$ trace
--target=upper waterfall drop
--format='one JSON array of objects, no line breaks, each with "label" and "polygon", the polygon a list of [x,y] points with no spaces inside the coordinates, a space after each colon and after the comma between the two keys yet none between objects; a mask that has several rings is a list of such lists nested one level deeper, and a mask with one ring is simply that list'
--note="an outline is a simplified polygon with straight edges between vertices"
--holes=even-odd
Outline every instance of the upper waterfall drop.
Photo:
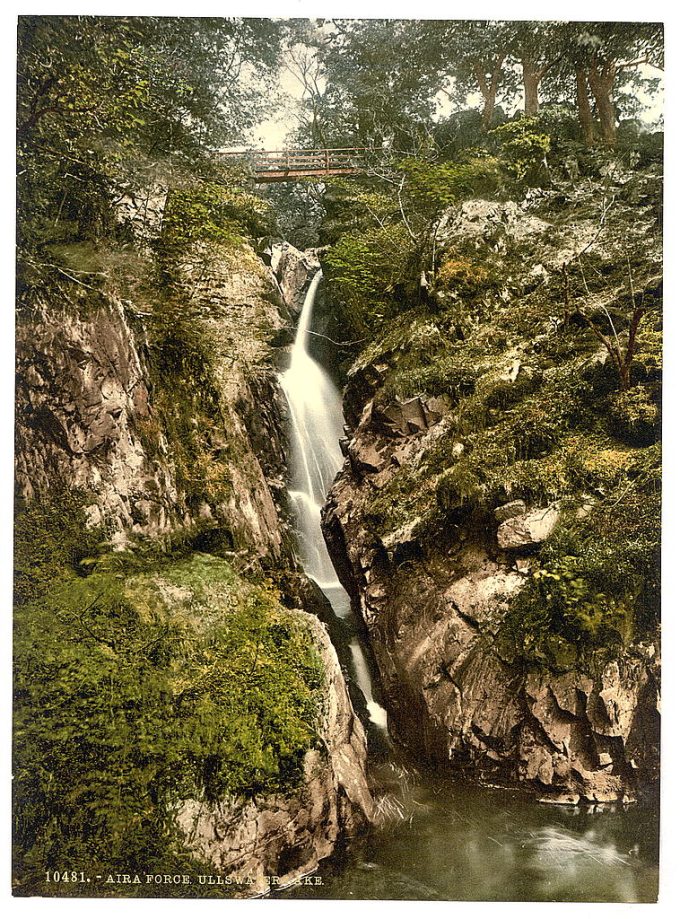
[{"label": "upper waterfall drop", "polygon": [[314,277],[307,292],[300,317],[289,368],[281,375],[281,384],[289,406],[291,422],[290,496],[298,522],[302,558],[305,571],[323,588],[332,588],[340,586],[326,547],[320,525],[321,509],[333,481],[343,462],[339,441],[343,433],[343,419],[341,397],[330,378],[308,352],[308,340],[315,299],[323,275],[320,269]]},{"label": "upper waterfall drop", "polygon": [[[279,378],[289,406],[291,430],[290,481],[289,494],[297,522],[300,549],[304,570],[321,588],[329,601],[336,616],[344,619],[350,615],[349,597],[339,582],[328,552],[321,528],[321,510],[334,479],[344,462],[339,443],[344,430],[341,396],[328,375],[310,355],[307,349],[315,299],[323,275],[320,269],[314,277],[307,292],[299,320],[289,368]],[[370,719],[385,733],[387,729],[387,712],[374,700],[368,664],[359,643],[355,638],[350,648],[357,684],[365,697]]]}]

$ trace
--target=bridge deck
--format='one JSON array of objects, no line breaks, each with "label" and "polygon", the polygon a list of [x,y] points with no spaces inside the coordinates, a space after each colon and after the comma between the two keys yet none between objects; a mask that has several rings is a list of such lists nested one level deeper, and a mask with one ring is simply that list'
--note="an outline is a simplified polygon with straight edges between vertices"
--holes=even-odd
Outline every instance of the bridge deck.
[{"label": "bridge deck", "polygon": [[268,151],[258,150],[239,152],[224,152],[220,155],[227,160],[242,161],[248,164],[253,171],[255,182],[260,183],[294,181],[300,178],[358,174],[368,169],[368,156],[372,152],[371,148],[355,148],[292,149]]}]

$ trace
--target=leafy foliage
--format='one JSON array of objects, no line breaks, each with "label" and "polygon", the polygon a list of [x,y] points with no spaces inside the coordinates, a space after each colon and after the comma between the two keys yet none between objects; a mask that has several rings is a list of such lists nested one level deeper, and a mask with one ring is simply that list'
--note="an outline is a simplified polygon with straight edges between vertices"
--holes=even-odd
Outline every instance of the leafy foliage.
[{"label": "leafy foliage", "polygon": [[445,209],[469,197],[488,195],[493,195],[498,186],[497,164],[494,158],[486,156],[480,156],[456,162],[434,163],[416,158],[410,158],[399,163],[398,168],[404,175],[403,197],[408,214],[413,213],[415,220],[425,222],[429,226],[433,219]]},{"label": "leafy foliage", "polygon": [[537,564],[529,583],[513,600],[499,636],[500,651],[506,658],[529,664],[566,669],[578,661],[586,669],[602,650],[614,655],[637,636],[653,633],[659,616],[660,568],[659,546],[661,524],[659,451],[656,446],[638,457],[633,469],[608,492],[606,499],[592,508],[588,514],[567,518],[541,550]]},{"label": "leafy foliage", "polygon": [[421,298],[421,275],[430,258],[432,220],[445,208],[475,193],[489,192],[497,186],[497,163],[491,158],[481,157],[468,162],[450,163],[433,163],[415,158],[406,159],[360,183],[336,183],[338,192],[329,208],[330,216],[326,224],[326,233],[333,236],[334,243],[324,258],[328,283],[341,307],[341,319],[348,334],[354,337],[361,336],[368,330],[374,331]]},{"label": "leafy foliage", "polygon": [[236,185],[228,186],[207,180],[170,191],[165,204],[161,234],[156,244],[160,267],[166,280],[171,282],[181,276],[182,265],[191,264],[195,271],[197,259],[206,269],[212,259],[222,257],[225,249],[234,249],[243,245],[247,239],[270,234],[274,226],[271,211],[263,200]]},{"label": "leafy foliage", "polygon": [[248,82],[240,77],[245,61],[265,79],[277,62],[281,30],[272,20],[158,17],[33,17],[20,18],[18,56],[18,124],[19,198],[22,215],[20,238],[23,246],[34,247],[55,236],[57,229],[74,238],[98,238],[114,230],[112,206],[132,174],[154,171],[160,160],[203,172],[206,152],[238,139],[260,114],[265,96],[252,71]]},{"label": "leafy foliage", "polygon": [[550,136],[542,131],[538,117],[531,117],[512,121],[495,128],[492,134],[499,142],[502,150],[502,160],[513,176],[520,181],[527,181],[531,184],[537,184],[542,177],[544,182],[547,178],[546,160],[550,147]]},{"label": "leafy foliage", "polygon": [[415,291],[415,275],[414,254],[406,228],[397,224],[387,227],[371,229],[363,232],[355,231],[343,234],[326,257],[327,274],[334,293],[342,305],[342,319],[353,334],[363,335],[366,330],[378,327],[398,311],[399,298]]}]

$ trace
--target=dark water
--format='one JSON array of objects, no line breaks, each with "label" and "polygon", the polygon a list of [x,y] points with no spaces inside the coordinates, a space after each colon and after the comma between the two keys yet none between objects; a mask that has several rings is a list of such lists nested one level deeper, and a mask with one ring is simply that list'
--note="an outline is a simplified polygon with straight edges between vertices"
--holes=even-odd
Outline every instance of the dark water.
[{"label": "dark water", "polygon": [[[543,805],[517,791],[481,788],[458,780],[454,773],[434,773],[418,767],[375,726],[368,722],[369,745],[374,751],[368,768],[381,820],[368,834],[349,840],[346,851],[324,861],[317,873],[323,880],[323,886],[298,886],[277,893],[280,898],[441,900],[653,902],[657,897],[659,816],[654,808],[640,806],[562,807]],[[344,630],[333,637],[342,660],[346,645],[361,639],[344,590],[324,589]],[[375,682],[375,667],[364,645],[364,659]],[[345,670],[356,683],[358,675],[351,661]],[[371,700],[376,683],[367,687]]]},{"label": "dark water", "polygon": [[657,897],[658,821],[655,811],[638,806],[610,808],[606,810],[540,805],[519,792],[480,788],[422,772],[393,754],[372,769],[380,812],[384,815],[384,824],[367,835],[350,840],[346,852],[324,861],[317,873],[323,877],[323,886],[292,888],[277,895],[286,898],[441,900],[653,902]]},{"label": "dark water", "polygon": [[[372,723],[368,723],[369,745],[374,751],[368,767],[380,818],[378,826],[348,842],[346,850],[324,861],[318,870],[323,886],[297,886],[277,893],[276,897],[322,899],[653,902],[658,894],[658,811],[642,806],[560,807],[540,804],[522,792],[497,789],[486,789],[458,780],[454,773],[437,773],[418,767]],[[343,589],[324,589],[341,629],[331,633],[348,676],[356,683],[360,676],[345,651],[362,638]],[[371,702],[377,684],[374,664],[364,645],[363,658],[369,670],[367,692]]]}]

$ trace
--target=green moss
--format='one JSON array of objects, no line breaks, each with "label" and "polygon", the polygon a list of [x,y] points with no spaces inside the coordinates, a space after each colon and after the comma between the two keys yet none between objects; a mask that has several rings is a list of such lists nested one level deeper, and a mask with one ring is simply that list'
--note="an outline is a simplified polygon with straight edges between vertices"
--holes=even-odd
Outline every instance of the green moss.
[{"label": "green moss", "polygon": [[498,637],[498,646],[505,657],[512,660],[564,669],[576,661],[587,670],[603,654],[614,657],[636,637],[654,632],[659,616],[661,503],[660,498],[660,455],[658,444],[647,449],[624,454],[612,462],[610,456],[589,464],[608,466],[609,484],[606,497],[594,504],[586,515],[573,501],[571,514],[566,505],[560,526],[541,549],[528,584],[513,600]]},{"label": "green moss", "polygon": [[81,490],[64,490],[58,490],[45,502],[36,501],[28,503],[19,497],[16,502],[14,528],[14,595],[16,604],[21,605],[34,600],[44,594],[54,580],[61,577],[66,570],[74,574],[81,570],[81,562],[89,556],[96,554],[105,535],[102,528],[86,528],[86,514],[87,494]]},{"label": "green moss", "polygon": [[305,622],[282,608],[271,588],[247,584],[222,560],[201,554],[157,569],[126,576],[104,558],[89,577],[65,576],[41,601],[25,605],[17,611],[15,630],[15,725],[16,867],[24,893],[38,888],[46,870],[88,864],[100,871],[169,871],[189,858],[177,835],[172,814],[179,801],[190,796],[210,800],[290,791],[300,782],[304,753],[315,743],[323,670]]},{"label": "green moss", "polygon": [[[532,508],[560,501],[561,523],[553,537],[533,556],[535,576],[511,604],[497,641],[503,655],[523,665],[566,669],[577,665],[595,670],[603,658],[615,656],[637,638],[655,633],[659,615],[659,472],[661,333],[655,243],[648,230],[659,180],[652,176],[647,184],[629,180],[618,186],[607,225],[569,280],[572,300],[565,306],[565,277],[558,272],[528,274],[527,265],[542,263],[560,246],[573,244],[574,226],[588,219],[597,228],[601,215],[602,187],[584,185],[570,190],[557,211],[550,196],[540,212],[551,224],[550,232],[515,241],[502,231],[442,252],[434,278],[438,304],[404,310],[388,330],[379,329],[356,363],[355,371],[379,363],[386,365],[374,404],[381,406],[393,400],[447,394],[453,407],[445,420],[424,438],[415,463],[402,464],[370,498],[367,521],[379,539],[419,519],[418,538],[423,552],[441,551],[455,543],[462,528],[496,551],[494,508],[512,499],[522,499]],[[626,349],[633,301],[645,306],[632,357],[630,385],[626,385],[592,326],[572,308],[574,302],[591,303],[589,316],[600,334]],[[510,131],[506,155],[523,155],[526,124]],[[537,166],[545,151],[541,137],[524,152]],[[643,215],[638,210],[639,183],[650,206]],[[631,282],[638,290],[631,300]]]},{"label": "green moss", "polygon": [[651,444],[660,436],[661,413],[660,406],[661,389],[660,385],[651,386],[642,384],[638,385],[617,393],[611,398],[610,409],[613,425],[619,434],[633,444]]},{"label": "green moss", "polygon": [[180,302],[171,297],[158,305],[151,324],[151,373],[155,385],[154,404],[158,417],[138,424],[138,432],[153,455],[157,451],[162,430],[174,463],[176,481],[190,508],[195,510],[206,501],[214,506],[228,499],[232,492],[229,444],[225,442],[220,393],[216,378],[216,356],[214,344],[207,332],[205,325]]}]

